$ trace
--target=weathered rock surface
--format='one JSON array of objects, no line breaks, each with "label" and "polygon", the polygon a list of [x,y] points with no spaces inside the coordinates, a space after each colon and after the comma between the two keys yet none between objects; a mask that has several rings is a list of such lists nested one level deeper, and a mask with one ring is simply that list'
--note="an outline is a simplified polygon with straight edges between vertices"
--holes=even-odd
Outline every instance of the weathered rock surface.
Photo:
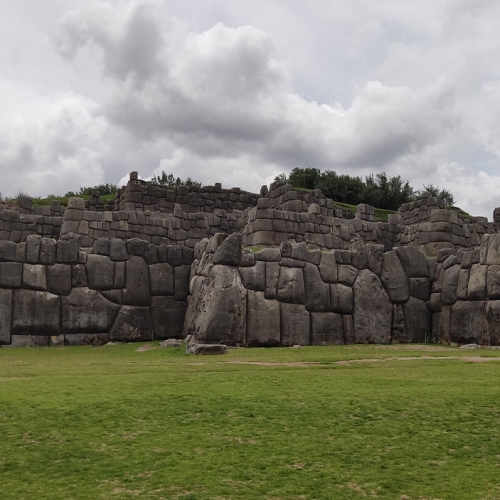
[{"label": "weathered rock surface", "polygon": [[278,346],[280,343],[280,308],[279,303],[275,300],[267,300],[262,292],[248,290],[247,295],[247,320],[246,347]]}]

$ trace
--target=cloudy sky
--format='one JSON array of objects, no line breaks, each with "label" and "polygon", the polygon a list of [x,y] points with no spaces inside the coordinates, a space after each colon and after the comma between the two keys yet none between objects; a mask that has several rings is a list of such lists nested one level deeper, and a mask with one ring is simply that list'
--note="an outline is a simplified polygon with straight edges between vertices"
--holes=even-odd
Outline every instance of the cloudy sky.
[{"label": "cloudy sky", "polygon": [[0,190],[3,196],[13,196],[22,191],[35,196],[61,193],[104,182],[120,183],[134,169],[144,178],[165,170],[183,178],[190,176],[206,184],[217,182],[254,191],[295,166],[309,166],[362,176],[383,171],[409,180],[416,189],[429,182],[452,190],[458,205],[476,215],[492,216],[493,207],[500,206],[500,4],[497,0],[311,0],[307,2],[296,0],[107,0],[18,0],[0,3]]}]

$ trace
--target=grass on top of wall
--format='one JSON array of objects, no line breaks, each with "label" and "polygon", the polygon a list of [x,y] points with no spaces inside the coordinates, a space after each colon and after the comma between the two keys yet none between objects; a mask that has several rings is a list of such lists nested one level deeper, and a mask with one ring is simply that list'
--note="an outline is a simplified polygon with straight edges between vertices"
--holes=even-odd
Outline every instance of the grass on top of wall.
[{"label": "grass on top of wall", "polygon": [[[126,499],[136,497],[148,499],[352,499],[373,498],[403,500],[432,499],[500,499],[499,469],[500,465],[500,351],[468,351],[436,346],[345,346],[232,350],[224,356],[192,357],[175,348],[135,352],[138,346],[125,344],[116,346],[24,349],[0,349],[0,498],[5,499]],[[490,363],[476,361],[496,357]]]}]

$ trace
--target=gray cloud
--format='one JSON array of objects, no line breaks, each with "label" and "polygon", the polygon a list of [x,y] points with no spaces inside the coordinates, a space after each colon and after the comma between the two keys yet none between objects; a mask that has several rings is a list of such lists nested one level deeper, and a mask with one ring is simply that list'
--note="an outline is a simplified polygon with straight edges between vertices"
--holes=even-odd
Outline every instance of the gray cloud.
[{"label": "gray cloud", "polygon": [[[458,202],[471,211],[490,215],[500,183],[498,171],[500,154],[498,104],[500,78],[492,65],[500,49],[500,40],[494,20],[500,13],[500,6],[491,1],[438,1],[409,4],[391,0],[382,4],[365,0],[327,2],[316,0],[312,5],[292,0],[284,6],[275,2],[257,5],[247,1],[169,2],[169,9],[156,1],[80,1],[74,10],[66,10],[73,2],[50,0],[44,32],[52,34],[43,56],[56,69],[53,76],[42,74],[40,88],[18,86],[14,81],[0,81],[0,89],[6,89],[0,122],[4,146],[0,151],[0,168],[9,180],[9,190],[30,190],[29,179],[35,179],[31,189],[64,191],[79,187],[75,183],[117,182],[128,170],[136,169],[146,176],[165,168],[183,177],[188,175],[206,182],[223,181],[251,189],[296,166],[315,166],[360,175],[383,170],[410,180],[417,187],[430,182],[453,189]],[[59,66],[47,55],[51,45],[61,58]],[[10,51],[0,51],[0,70],[9,58]],[[22,80],[24,63],[19,63],[15,74]],[[56,79],[61,87],[53,92]]]}]

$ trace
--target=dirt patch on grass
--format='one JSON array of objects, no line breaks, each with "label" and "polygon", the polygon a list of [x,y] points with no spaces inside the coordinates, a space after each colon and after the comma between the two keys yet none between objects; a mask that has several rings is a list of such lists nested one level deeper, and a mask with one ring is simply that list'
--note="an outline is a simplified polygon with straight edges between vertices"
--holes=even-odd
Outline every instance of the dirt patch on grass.
[{"label": "dirt patch on grass", "polygon": [[372,363],[390,361],[404,361],[427,360],[458,360],[471,363],[479,363],[493,361],[500,361],[500,357],[463,356],[430,356],[422,355],[424,356],[402,357],[372,358],[336,361],[329,364],[314,362],[270,362],[248,361],[231,361],[223,362],[221,363],[276,367],[282,366],[287,367],[301,367],[305,368],[310,367],[327,367],[333,365],[348,365],[358,363]]}]

